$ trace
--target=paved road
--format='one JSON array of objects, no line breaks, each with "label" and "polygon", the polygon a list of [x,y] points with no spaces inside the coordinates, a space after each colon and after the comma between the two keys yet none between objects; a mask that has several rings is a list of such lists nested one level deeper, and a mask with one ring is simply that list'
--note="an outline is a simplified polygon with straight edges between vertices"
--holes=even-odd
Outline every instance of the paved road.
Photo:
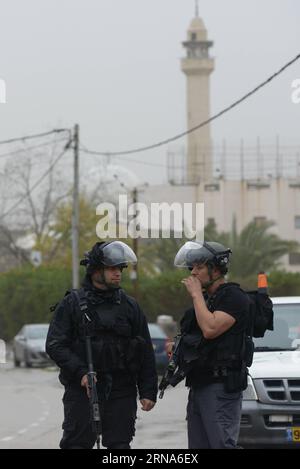
[{"label": "paved road", "polygon": [[[61,436],[61,426],[63,415],[61,399],[62,399],[63,389],[57,380],[57,371],[53,369],[16,369],[9,363],[5,365],[0,364],[0,449],[10,448],[14,449],[21,448],[39,449],[50,448],[56,449]],[[187,448],[185,413],[187,397],[187,391],[182,383],[177,388],[166,391],[164,399],[158,403],[150,413],[139,411],[136,427],[136,435],[132,448],[160,449],[167,448]]]}]

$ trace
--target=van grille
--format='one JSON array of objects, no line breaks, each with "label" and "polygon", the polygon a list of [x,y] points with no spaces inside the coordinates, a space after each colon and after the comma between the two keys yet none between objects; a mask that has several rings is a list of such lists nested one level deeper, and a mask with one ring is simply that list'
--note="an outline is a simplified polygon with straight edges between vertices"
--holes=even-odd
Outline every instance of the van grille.
[{"label": "van grille", "polygon": [[258,396],[259,400],[264,403],[275,404],[275,403],[300,405],[300,379],[265,379],[263,380],[254,380],[256,389]]}]

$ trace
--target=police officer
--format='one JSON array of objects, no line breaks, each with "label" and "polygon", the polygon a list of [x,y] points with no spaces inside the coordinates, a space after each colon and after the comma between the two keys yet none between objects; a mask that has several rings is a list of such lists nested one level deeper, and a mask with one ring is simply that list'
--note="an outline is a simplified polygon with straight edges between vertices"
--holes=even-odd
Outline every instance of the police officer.
[{"label": "police officer", "polygon": [[193,301],[193,307],[186,312],[181,322],[181,331],[183,335],[182,353],[189,357],[186,385],[190,388],[187,410],[188,434],[189,449],[201,448],[214,449],[237,448],[241,414],[242,392],[247,386],[247,368],[245,364],[245,340],[249,302],[247,294],[235,283],[226,283],[224,276],[227,274],[231,250],[216,242],[206,242],[202,244],[195,242],[187,242],[178,252],[175,259],[175,266],[188,268],[191,272],[191,276],[182,280]]},{"label": "police officer", "polygon": [[[102,424],[102,444],[109,449],[129,449],[131,441],[135,433],[135,425],[137,406],[137,390],[143,411],[149,411],[155,406],[157,391],[157,378],[154,354],[146,319],[136,301],[125,293],[120,287],[122,271],[128,264],[137,262],[136,256],[129,246],[119,241],[105,243],[97,242],[81,264],[86,266],[87,270],[82,290],[69,292],[56,308],[49,330],[46,346],[47,353],[60,368],[60,381],[66,387],[63,399],[64,409],[63,436],[59,446],[63,449],[92,449],[96,440],[91,420],[88,396],[88,369],[86,353],[84,315],[88,320],[89,334],[92,344],[93,365],[97,375],[97,386]],[[87,313],[83,315],[79,307],[78,297],[86,301]]]}]

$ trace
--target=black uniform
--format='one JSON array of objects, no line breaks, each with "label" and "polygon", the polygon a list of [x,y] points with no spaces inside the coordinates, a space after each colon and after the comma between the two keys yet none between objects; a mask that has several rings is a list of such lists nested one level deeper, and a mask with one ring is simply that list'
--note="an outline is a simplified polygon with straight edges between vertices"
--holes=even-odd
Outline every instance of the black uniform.
[{"label": "black uniform", "polygon": [[[97,386],[100,399],[100,409],[102,421],[102,445],[108,448],[128,448],[135,432],[135,424],[137,405],[136,401],[138,392],[140,399],[148,399],[155,402],[157,393],[157,376],[153,348],[145,316],[134,299],[126,295],[123,290],[103,291],[95,288],[86,276],[83,291],[87,298],[88,314],[90,321],[88,335],[92,336],[92,344],[94,367],[97,373]],[[60,381],[66,387],[63,399],[64,409],[63,437],[60,443],[61,449],[74,448],[93,448],[97,436],[92,432],[89,403],[85,388],[81,387],[81,378],[88,373],[85,343],[85,330],[82,316],[74,293],[69,293],[57,307],[49,329],[46,346],[47,352],[60,368]]]},{"label": "black uniform", "polygon": [[[193,308],[187,311],[181,323],[182,332],[186,335],[185,340],[187,344],[193,342],[198,348],[198,356],[188,373],[186,383],[190,390],[187,412],[189,448],[237,448],[241,411],[242,391],[247,385],[247,368],[245,362],[245,340],[249,309],[249,300],[247,294],[241,290],[237,284],[222,284],[211,298],[207,298],[208,309],[212,312],[219,310],[227,313],[233,317],[236,321],[230,329],[220,336],[212,340],[205,340],[197,322],[195,312]],[[186,345],[186,355],[195,353]]]}]

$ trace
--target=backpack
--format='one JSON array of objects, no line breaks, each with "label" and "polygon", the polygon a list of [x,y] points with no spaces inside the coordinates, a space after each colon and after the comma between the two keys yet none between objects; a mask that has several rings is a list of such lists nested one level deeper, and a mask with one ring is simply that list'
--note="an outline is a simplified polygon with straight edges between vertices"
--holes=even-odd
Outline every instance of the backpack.
[{"label": "backpack", "polygon": [[[247,294],[249,301],[249,313],[245,333],[245,337],[242,354],[244,358],[244,361],[247,367],[251,367],[253,360],[255,346],[254,345],[253,338],[263,338],[267,330],[273,330],[273,304],[267,292],[258,288],[258,290],[252,291],[242,291]],[[228,283],[224,290],[229,287],[234,285],[238,288],[240,288],[239,284],[233,283]]]},{"label": "backpack", "polygon": [[239,284],[232,282],[228,282],[230,283],[225,284],[222,290],[216,293],[214,298],[220,298],[227,288],[234,286],[242,291],[247,295],[249,300],[250,306],[248,319],[246,329],[246,334],[251,337],[258,338],[264,337],[267,330],[273,330],[273,304],[269,296],[265,290],[263,291],[259,289],[254,291],[245,291],[240,288]]},{"label": "backpack", "polygon": [[258,290],[246,292],[250,301],[250,314],[247,331],[248,335],[255,338],[263,338],[267,330],[274,331],[273,318],[274,315],[273,310],[273,304],[268,294],[266,293],[262,293]]}]

